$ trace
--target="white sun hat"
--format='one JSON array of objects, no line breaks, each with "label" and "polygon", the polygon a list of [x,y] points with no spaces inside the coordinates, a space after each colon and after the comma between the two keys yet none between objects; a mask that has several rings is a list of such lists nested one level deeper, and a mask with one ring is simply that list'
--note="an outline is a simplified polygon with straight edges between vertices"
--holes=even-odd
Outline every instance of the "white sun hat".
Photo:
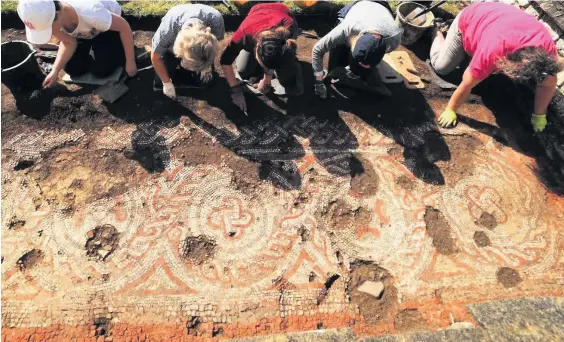
[{"label": "white sun hat", "polygon": [[20,0],[17,9],[18,14],[20,18],[24,23],[26,27],[26,36],[28,41],[33,44],[45,44],[51,39],[52,33],[52,26],[56,13],[55,4],[53,0]]}]

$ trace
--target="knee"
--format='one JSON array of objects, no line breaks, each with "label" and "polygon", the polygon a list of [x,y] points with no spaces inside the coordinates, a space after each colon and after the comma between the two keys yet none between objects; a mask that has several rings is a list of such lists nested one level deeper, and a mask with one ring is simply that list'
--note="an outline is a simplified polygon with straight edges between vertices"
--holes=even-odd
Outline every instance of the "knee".
[{"label": "knee", "polygon": [[451,72],[452,72],[456,66],[452,67],[453,66],[446,64],[448,63],[441,63],[435,60],[431,60],[431,65],[436,73],[443,76],[447,75]]},{"label": "knee", "polygon": [[72,77],[80,76],[86,74],[89,70],[89,68],[88,63],[69,63],[65,66],[64,71],[66,73]]}]

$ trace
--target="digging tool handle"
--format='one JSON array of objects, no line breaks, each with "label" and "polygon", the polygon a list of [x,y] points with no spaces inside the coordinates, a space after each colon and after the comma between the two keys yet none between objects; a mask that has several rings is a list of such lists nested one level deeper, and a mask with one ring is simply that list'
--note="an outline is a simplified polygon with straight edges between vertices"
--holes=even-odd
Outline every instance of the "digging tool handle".
[{"label": "digging tool handle", "polygon": [[447,2],[448,1],[439,1],[439,2],[424,10],[417,15],[409,20],[412,21],[412,22],[419,17],[426,14],[427,13],[438,7]]}]

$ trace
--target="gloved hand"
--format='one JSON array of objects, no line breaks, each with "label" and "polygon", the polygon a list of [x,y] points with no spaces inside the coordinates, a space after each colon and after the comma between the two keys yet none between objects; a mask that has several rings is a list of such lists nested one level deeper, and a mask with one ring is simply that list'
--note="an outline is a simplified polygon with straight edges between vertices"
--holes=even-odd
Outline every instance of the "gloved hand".
[{"label": "gloved hand", "polygon": [[258,90],[263,94],[268,94],[272,89],[272,87],[270,83],[267,84],[264,80],[264,78],[257,84],[253,85],[254,88]]},{"label": "gloved hand", "polygon": [[531,123],[533,127],[534,132],[537,133],[542,132],[545,128],[547,124],[546,115],[537,115],[533,114],[531,119]]},{"label": "gloved hand", "polygon": [[247,108],[245,99],[243,91],[243,85],[240,84],[238,85],[230,88],[230,90],[232,101],[236,106],[240,108],[241,111],[246,112]]},{"label": "gloved hand", "polygon": [[168,97],[175,100],[176,96],[175,88],[171,80],[169,83],[164,83],[163,81],[163,93]]},{"label": "gloved hand", "polygon": [[457,116],[456,114],[453,110],[447,109],[443,111],[438,120],[438,122],[442,127],[447,128],[453,126],[455,126],[457,122]]},{"label": "gloved hand", "polygon": [[322,99],[326,99],[327,97],[327,90],[326,86],[323,81],[319,81],[317,80],[315,81],[314,90],[315,94],[321,98]]},{"label": "gloved hand", "polygon": [[210,82],[213,77],[212,69],[210,68],[211,69],[201,71],[200,74],[200,78],[203,83],[207,83]]}]

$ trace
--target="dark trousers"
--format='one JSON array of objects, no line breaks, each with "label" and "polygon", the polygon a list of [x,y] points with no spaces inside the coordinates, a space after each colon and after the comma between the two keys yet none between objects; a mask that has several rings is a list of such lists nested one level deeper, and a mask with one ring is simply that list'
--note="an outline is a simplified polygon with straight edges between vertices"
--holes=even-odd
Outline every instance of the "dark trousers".
[{"label": "dark trousers", "polygon": [[[113,31],[106,31],[91,39],[78,39],[76,51],[66,65],[64,71],[71,76],[80,76],[90,71],[94,76],[102,78],[109,76],[118,67],[125,65],[125,54],[119,32]],[[92,50],[94,57],[89,53]]]},{"label": "dark trousers", "polygon": [[[286,93],[290,95],[301,95],[304,91],[302,70],[298,59],[294,56],[288,63],[275,70],[276,77],[282,86],[286,89]],[[256,59],[254,53],[251,53],[245,50],[242,50],[236,60],[235,63],[237,71],[242,79],[248,79],[254,76],[259,76],[262,74],[260,65]]]}]

